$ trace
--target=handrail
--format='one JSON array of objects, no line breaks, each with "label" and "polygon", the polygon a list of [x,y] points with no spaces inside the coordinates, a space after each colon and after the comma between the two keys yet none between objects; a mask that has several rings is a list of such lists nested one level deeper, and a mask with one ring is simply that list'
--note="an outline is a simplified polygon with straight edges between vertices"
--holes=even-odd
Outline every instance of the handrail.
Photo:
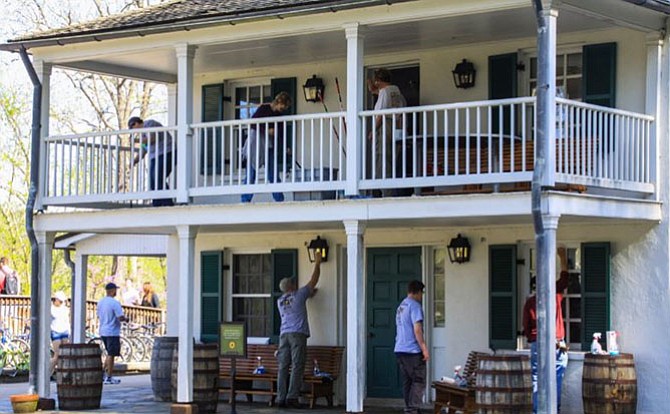
[{"label": "handrail", "polygon": [[368,110],[359,112],[359,116],[376,115],[394,114],[435,111],[454,109],[463,109],[481,107],[508,105],[534,103],[536,99],[535,97],[523,97],[519,98],[511,98],[492,100],[474,101],[454,103],[440,104],[421,106],[397,108],[378,110]]}]

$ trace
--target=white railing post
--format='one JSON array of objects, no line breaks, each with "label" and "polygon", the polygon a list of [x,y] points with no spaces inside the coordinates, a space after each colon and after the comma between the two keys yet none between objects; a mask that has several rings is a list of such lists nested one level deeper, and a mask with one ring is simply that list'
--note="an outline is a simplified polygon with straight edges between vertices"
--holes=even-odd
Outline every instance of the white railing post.
[{"label": "white railing post", "polygon": [[36,360],[36,385],[38,394],[42,398],[49,398],[51,393],[50,378],[50,355],[49,351],[51,343],[50,336],[51,306],[51,290],[52,286],[51,273],[52,258],[55,234],[51,232],[36,231],[36,236],[38,244],[39,256],[39,272],[38,303],[30,306],[37,306],[40,323],[38,332],[33,332],[32,335],[38,335],[39,349],[34,351],[38,352]]},{"label": "white railing post", "polygon": [[[43,197],[47,195],[48,184],[47,179],[47,164],[49,160],[47,157],[47,147],[45,140],[49,135],[50,93],[50,79],[52,71],[52,64],[39,60],[34,61],[34,67],[42,86],[41,109],[41,120],[39,164],[39,183],[35,206],[35,211],[43,210]],[[54,175],[57,172],[53,171]]]},{"label": "white railing post", "polygon": [[363,68],[364,44],[363,28],[357,23],[351,23],[344,26],[347,42],[347,96],[346,121],[347,125],[346,144],[347,155],[346,164],[346,174],[345,195],[358,195],[359,189],[359,181],[362,176],[361,158],[363,141],[367,138],[362,136],[362,123],[359,113],[363,108],[364,79]]},{"label": "white railing post", "polygon": [[192,164],[193,160],[192,147],[191,143],[192,139],[192,132],[189,125],[192,123],[193,89],[193,66],[196,46],[185,44],[179,44],[175,46],[178,68],[177,99],[177,119],[178,123],[177,136],[177,163],[176,167],[177,179],[177,203],[185,204],[189,202],[189,188],[191,184]]},{"label": "white railing post", "polygon": [[649,180],[654,186],[655,199],[660,199],[660,189],[658,185],[659,170],[659,163],[658,138],[660,135],[661,122],[658,121],[667,117],[660,116],[661,82],[661,68],[663,40],[657,31],[648,35],[646,40],[647,52],[646,95],[645,110],[646,114],[653,116],[655,120],[649,131],[649,164]]}]

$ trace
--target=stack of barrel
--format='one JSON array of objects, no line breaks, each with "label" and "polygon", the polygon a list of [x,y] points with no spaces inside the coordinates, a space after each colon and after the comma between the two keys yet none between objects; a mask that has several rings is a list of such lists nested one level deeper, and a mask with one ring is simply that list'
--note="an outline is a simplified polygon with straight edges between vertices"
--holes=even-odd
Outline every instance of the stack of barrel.
[{"label": "stack of barrel", "polygon": [[[219,357],[218,344],[194,344],[193,357],[193,401],[198,407],[198,413],[215,413],[217,409],[219,394],[218,380],[219,376]],[[178,339],[174,337],[160,337],[155,340],[151,362],[151,378],[153,394],[156,401],[170,401],[177,402],[178,354]]]},{"label": "stack of barrel", "polygon": [[100,408],[102,388],[102,369],[101,348],[96,344],[64,344],[59,347],[58,369],[56,373],[58,401],[59,410],[84,410]]}]

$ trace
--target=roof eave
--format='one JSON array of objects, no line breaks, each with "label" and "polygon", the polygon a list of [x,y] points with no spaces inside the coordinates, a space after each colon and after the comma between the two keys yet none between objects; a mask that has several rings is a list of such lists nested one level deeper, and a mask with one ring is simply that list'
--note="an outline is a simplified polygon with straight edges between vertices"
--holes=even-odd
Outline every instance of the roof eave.
[{"label": "roof eave", "polygon": [[623,0],[623,1],[637,5],[659,12],[670,15],[670,1],[664,0]]},{"label": "roof eave", "polygon": [[143,37],[147,35],[182,31],[186,31],[225,24],[234,25],[238,23],[288,17],[329,12],[336,12],[340,10],[360,8],[381,5],[390,5],[398,3],[409,2],[417,0],[338,0],[329,3],[320,5],[298,6],[280,10],[275,9],[262,11],[255,11],[229,16],[212,16],[205,18],[195,17],[178,21],[163,22],[154,24],[139,25],[131,28],[108,29],[72,35],[57,35],[26,40],[9,41],[0,45],[0,51],[18,52],[23,48],[27,49],[52,46],[63,46],[70,44],[134,37]]}]

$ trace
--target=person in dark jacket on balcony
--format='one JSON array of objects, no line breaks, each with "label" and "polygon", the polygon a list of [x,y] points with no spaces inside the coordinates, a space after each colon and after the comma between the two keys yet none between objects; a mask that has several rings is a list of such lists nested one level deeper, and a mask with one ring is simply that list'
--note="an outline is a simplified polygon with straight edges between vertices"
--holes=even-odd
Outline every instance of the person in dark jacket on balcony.
[{"label": "person in dark jacket on balcony", "polygon": [[[275,124],[271,123],[250,124],[248,136],[242,148],[242,158],[246,160],[246,176],[243,184],[255,184],[257,169],[265,165],[265,172],[268,183],[275,183],[274,168],[277,158],[281,156],[281,150],[284,146],[283,139],[284,123],[276,123],[277,131],[275,131]],[[286,92],[280,92],[270,104],[263,104],[258,107],[251,119],[282,116],[292,103],[290,95]],[[284,194],[275,191],[272,195],[274,200],[278,202],[284,201]],[[250,202],[254,194],[244,194],[240,197],[242,202]],[[279,148],[273,148],[276,141]],[[267,155],[269,159],[265,159],[267,143]]]},{"label": "person in dark jacket on balcony", "polygon": [[[142,133],[140,138],[141,144],[139,155],[133,160],[133,165],[137,164],[148,152],[150,162],[149,171],[149,185],[151,191],[169,189],[168,178],[176,164],[176,155],[172,150],[173,145],[171,135],[166,132],[150,132],[146,133]],[[157,121],[150,119],[144,121],[139,117],[133,116],[128,121],[128,129],[162,127],[163,125]],[[153,206],[171,206],[174,204],[172,199],[155,199],[151,202]]]}]

